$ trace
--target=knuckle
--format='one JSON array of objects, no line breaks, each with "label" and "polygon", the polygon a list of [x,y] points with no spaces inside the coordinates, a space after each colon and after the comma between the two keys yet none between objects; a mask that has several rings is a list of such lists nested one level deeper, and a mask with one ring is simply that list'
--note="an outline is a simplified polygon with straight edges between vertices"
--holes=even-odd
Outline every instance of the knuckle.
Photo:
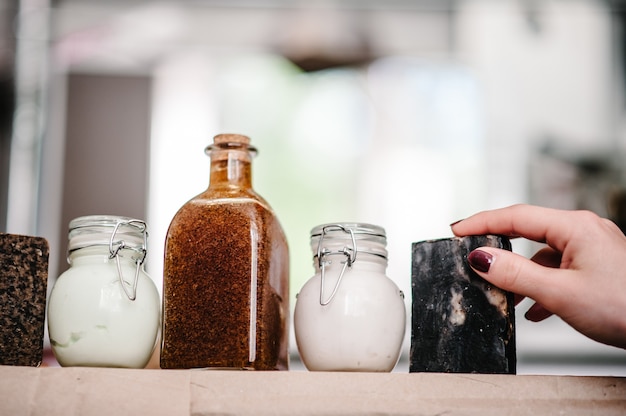
[{"label": "knuckle", "polygon": [[589,210],[579,210],[574,212],[574,216],[575,214],[577,216],[577,220],[581,222],[582,223],[588,223],[592,224],[595,223],[602,222],[602,218],[600,216],[593,212]]}]

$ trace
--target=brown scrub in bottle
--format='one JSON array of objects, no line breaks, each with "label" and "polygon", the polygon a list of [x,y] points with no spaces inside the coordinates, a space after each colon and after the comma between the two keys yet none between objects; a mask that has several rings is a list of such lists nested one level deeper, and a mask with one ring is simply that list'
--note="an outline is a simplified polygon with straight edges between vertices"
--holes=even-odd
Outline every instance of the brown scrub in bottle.
[{"label": "brown scrub in bottle", "polygon": [[206,152],[211,158],[210,182],[208,189],[182,206],[173,219],[168,230],[165,247],[163,299],[163,327],[161,357],[161,368],[222,368],[268,370],[288,370],[289,262],[288,248],[284,232],[271,207],[252,187],[251,161],[257,150],[250,145],[248,136],[224,134],[215,137],[213,144],[207,147]]}]

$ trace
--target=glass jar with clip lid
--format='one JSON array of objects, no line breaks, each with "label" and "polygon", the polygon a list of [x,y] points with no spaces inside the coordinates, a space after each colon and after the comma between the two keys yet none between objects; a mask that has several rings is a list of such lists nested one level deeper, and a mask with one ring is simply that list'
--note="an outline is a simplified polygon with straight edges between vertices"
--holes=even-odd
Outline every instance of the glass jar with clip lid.
[{"label": "glass jar with clip lid", "polygon": [[391,371],[398,361],[405,332],[406,312],[403,293],[386,274],[387,261],[386,234],[382,227],[363,223],[338,223],[319,225],[311,230],[311,246],[316,274],[306,282],[297,296],[294,314],[294,326],[297,345],[302,360],[308,370],[319,371],[362,371],[385,372]]},{"label": "glass jar with clip lid", "polygon": [[77,218],[71,221],[69,227],[68,263],[71,267],[59,276],[53,287],[48,304],[48,326],[51,345],[56,358],[62,366],[86,366],[144,368],[150,359],[156,345],[160,326],[160,297],[155,284],[145,272],[143,265],[147,252],[147,227],[144,221],[125,217],[105,215],[92,215]]}]

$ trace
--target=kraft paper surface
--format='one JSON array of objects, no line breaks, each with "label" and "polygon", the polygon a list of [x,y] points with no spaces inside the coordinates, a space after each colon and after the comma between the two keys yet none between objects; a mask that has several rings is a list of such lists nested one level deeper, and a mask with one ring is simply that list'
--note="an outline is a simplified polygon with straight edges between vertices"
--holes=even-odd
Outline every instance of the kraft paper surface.
[{"label": "kraft paper surface", "polygon": [[127,414],[166,415],[375,415],[439,414],[454,415],[522,415],[553,414],[578,415],[626,415],[626,378],[612,377],[491,375],[477,374],[403,373],[264,372],[204,370],[137,370],[102,368],[43,368],[0,366],[0,415],[123,415]]}]

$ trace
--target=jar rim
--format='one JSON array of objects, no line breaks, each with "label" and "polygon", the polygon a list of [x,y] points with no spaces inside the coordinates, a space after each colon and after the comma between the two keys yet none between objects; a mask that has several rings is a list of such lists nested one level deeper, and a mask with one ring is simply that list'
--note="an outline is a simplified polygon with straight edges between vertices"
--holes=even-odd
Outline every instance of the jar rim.
[{"label": "jar rim", "polygon": [[98,226],[107,227],[115,227],[120,222],[127,223],[129,227],[134,227],[141,231],[143,229],[137,224],[144,221],[125,216],[109,215],[88,215],[74,218],[70,221],[69,226],[70,231],[73,229]]},{"label": "jar rim", "polygon": [[320,237],[324,231],[325,234],[333,233],[338,231],[343,233],[347,230],[351,230],[357,239],[359,235],[366,236],[371,236],[385,238],[386,240],[386,233],[384,228],[380,226],[368,223],[350,222],[337,222],[331,223],[321,224],[313,228],[310,233],[311,238]]}]

